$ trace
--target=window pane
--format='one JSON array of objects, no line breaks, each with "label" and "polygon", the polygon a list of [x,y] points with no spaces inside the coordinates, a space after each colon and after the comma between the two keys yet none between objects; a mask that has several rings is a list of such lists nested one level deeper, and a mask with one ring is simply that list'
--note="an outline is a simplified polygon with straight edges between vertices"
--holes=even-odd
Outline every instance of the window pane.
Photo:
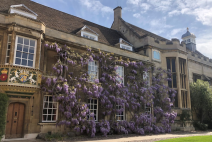
[{"label": "window pane", "polygon": [[34,55],[33,54],[29,54],[29,58],[27,59],[33,60]]},{"label": "window pane", "polygon": [[51,115],[48,115],[47,117],[47,121],[51,121]]},{"label": "window pane", "polygon": [[30,53],[34,53],[34,48],[30,47],[29,52]]},{"label": "window pane", "polygon": [[9,50],[11,46],[11,45],[9,43],[8,48]]},{"label": "window pane", "polygon": [[24,52],[28,52],[29,47],[28,46],[24,46],[23,50]]},{"label": "window pane", "polygon": [[175,65],[175,59],[172,59],[172,72],[176,72]]},{"label": "window pane", "polygon": [[47,114],[47,109],[43,109],[43,114]]},{"label": "window pane", "polygon": [[27,55],[29,55],[27,53],[23,53],[22,56],[22,58],[27,59]]},{"label": "window pane", "polygon": [[22,65],[27,65],[27,60],[23,59],[22,60]]},{"label": "window pane", "polygon": [[30,46],[34,46],[33,47],[35,46],[35,41],[34,40],[30,40]]},{"label": "window pane", "polygon": [[17,50],[22,51],[22,45],[18,44],[17,46]]},{"label": "window pane", "polygon": [[24,39],[24,44],[27,45],[29,45],[29,39],[24,38],[26,39]]},{"label": "window pane", "polygon": [[46,121],[47,115],[43,115],[43,121]]},{"label": "window pane", "polygon": [[18,37],[18,43],[23,44],[23,38],[22,37]]},{"label": "window pane", "polygon": [[11,42],[11,35],[9,35],[8,38],[8,42]]},{"label": "window pane", "polygon": [[176,74],[173,74],[173,88],[177,88],[176,78]]},{"label": "window pane", "polygon": [[16,52],[16,57],[20,57],[21,59],[21,52],[16,51],[18,52]]},{"label": "window pane", "polygon": [[16,57],[15,64],[20,64],[21,63],[21,59],[17,58]]},{"label": "window pane", "polygon": [[7,51],[7,56],[10,56],[10,50]]},{"label": "window pane", "polygon": [[52,121],[56,121],[56,115],[53,115],[52,117]]},{"label": "window pane", "polygon": [[170,59],[167,58],[167,69],[171,69],[170,64]]},{"label": "window pane", "polygon": [[28,66],[33,67],[33,61],[28,60]]},{"label": "window pane", "polygon": [[7,63],[9,63],[9,58],[11,57],[7,57],[6,62]]}]

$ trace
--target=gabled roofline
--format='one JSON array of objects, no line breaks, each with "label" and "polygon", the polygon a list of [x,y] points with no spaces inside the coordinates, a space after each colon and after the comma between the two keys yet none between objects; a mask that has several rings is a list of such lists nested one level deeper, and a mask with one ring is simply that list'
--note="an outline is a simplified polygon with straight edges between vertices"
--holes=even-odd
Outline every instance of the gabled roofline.
[{"label": "gabled roofline", "polygon": [[35,15],[38,16],[38,15],[26,6],[24,4],[20,4],[18,5],[11,5],[9,10],[9,12],[11,8],[20,7],[22,6],[31,12]]},{"label": "gabled roofline", "polygon": [[[135,31],[133,29],[128,23],[121,18],[120,19],[130,30],[131,28],[131,30],[139,39],[144,37],[149,36],[153,38],[155,39],[155,37],[153,37],[150,35],[148,35],[146,32],[144,36],[141,36]],[[145,30],[141,28],[134,25],[132,26],[134,26],[141,29],[142,30],[152,34],[161,38],[161,40],[162,40],[171,41],[165,38],[155,34],[151,32]]]},{"label": "gabled roofline", "polygon": [[98,36],[100,35],[91,29],[86,25],[82,27],[77,33],[78,33],[83,30],[87,28],[97,35]]}]

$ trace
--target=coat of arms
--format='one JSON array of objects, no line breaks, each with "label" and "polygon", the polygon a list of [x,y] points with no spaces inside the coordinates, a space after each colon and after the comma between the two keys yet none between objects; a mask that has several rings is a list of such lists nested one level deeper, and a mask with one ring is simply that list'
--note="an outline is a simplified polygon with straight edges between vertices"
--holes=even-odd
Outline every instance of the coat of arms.
[{"label": "coat of arms", "polygon": [[8,69],[4,69],[6,68],[2,69],[1,70],[0,81],[2,82],[6,82],[8,77]]},{"label": "coat of arms", "polygon": [[27,84],[36,85],[37,81],[37,76],[36,72],[32,72],[32,71],[25,70],[11,69],[10,78],[9,82],[18,83],[22,83]]}]

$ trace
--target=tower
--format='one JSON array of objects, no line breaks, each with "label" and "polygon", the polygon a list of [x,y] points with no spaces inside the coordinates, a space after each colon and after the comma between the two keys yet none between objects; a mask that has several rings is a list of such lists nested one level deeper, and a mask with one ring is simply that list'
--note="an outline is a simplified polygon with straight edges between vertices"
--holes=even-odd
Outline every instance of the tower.
[{"label": "tower", "polygon": [[187,32],[184,34],[183,34],[181,38],[182,38],[182,39],[186,44],[186,48],[194,52],[195,52],[196,48],[196,39],[195,41],[196,36],[192,33],[189,32],[189,28],[187,28]]}]

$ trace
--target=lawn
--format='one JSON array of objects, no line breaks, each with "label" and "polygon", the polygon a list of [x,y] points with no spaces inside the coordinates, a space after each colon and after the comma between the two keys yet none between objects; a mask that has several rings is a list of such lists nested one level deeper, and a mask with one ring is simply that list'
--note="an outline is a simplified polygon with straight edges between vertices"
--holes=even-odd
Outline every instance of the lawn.
[{"label": "lawn", "polygon": [[164,140],[158,141],[156,142],[212,142],[212,135],[208,135],[210,136],[197,136],[187,137],[177,138]]}]

